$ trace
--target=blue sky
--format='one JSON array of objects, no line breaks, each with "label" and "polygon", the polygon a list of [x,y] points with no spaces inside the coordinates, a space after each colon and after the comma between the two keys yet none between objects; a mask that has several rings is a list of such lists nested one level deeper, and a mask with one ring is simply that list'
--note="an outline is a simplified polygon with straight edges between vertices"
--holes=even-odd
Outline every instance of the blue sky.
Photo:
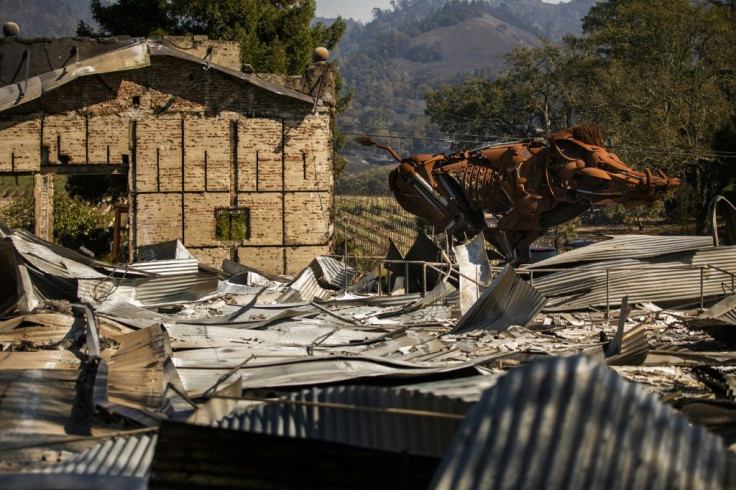
[{"label": "blue sky", "polygon": [[[317,10],[316,15],[322,17],[335,17],[340,15],[344,18],[352,18],[360,21],[367,22],[372,19],[372,13],[373,8],[379,8],[383,9],[390,8],[390,0],[317,0]],[[570,0],[543,0],[549,3],[557,3],[562,2]]]}]

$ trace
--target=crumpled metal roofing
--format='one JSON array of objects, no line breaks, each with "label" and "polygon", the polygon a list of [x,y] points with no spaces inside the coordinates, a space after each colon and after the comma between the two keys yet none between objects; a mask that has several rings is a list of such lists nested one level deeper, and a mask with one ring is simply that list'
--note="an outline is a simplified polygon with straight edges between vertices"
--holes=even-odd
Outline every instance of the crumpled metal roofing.
[{"label": "crumpled metal roofing", "polygon": [[[324,356],[303,357],[289,360],[249,364],[242,364],[236,371],[242,377],[243,389],[292,387],[323,384],[357,379],[382,377],[396,379],[419,378],[423,376],[452,372],[472,368],[476,365],[484,363],[495,356],[479,357],[468,362],[454,363],[438,362],[434,364],[429,363],[405,362],[394,359],[334,355]],[[178,372],[187,391],[193,397],[200,396],[224,375],[229,373],[232,369],[220,368],[179,368]],[[172,334],[172,344],[176,335]]]},{"label": "crumpled metal roofing", "polygon": [[[46,300],[63,299],[74,301],[78,299],[95,304],[109,300],[136,301],[149,306],[186,301],[196,301],[218,293],[218,278],[216,273],[202,270],[195,259],[189,259],[135,263],[128,267],[117,267],[88,257],[60,246],[40,240],[24,230],[18,229],[3,238],[0,250],[4,272],[15,279],[13,283],[19,285],[23,294],[16,292],[15,299],[22,302],[20,306],[23,312],[31,311]],[[10,301],[13,294],[8,290],[3,292],[4,300]]]},{"label": "crumpled metal roofing", "polygon": [[289,284],[287,288],[274,302],[284,304],[288,303],[309,302],[316,298],[321,299],[326,299],[334,295],[335,291],[323,288],[319,283],[312,267],[307,267]]},{"label": "crumpled metal roofing", "polygon": [[694,319],[689,322],[689,325],[695,328],[703,330],[714,337],[731,345],[736,344],[736,294],[732,294],[727,296]]},{"label": "crumpled metal roofing", "polygon": [[612,239],[598,242],[560,254],[536,263],[524,267],[528,269],[552,268],[585,262],[591,262],[624,258],[632,259],[653,257],[709,247],[713,245],[713,239],[708,236],[662,236],[640,235],[621,235],[612,237]]},{"label": "crumpled metal roofing", "polygon": [[179,239],[169,241],[151,245],[147,245],[139,247],[137,253],[137,262],[191,259],[194,258]]},{"label": "crumpled metal roofing", "polygon": [[216,425],[224,429],[248,431],[288,437],[315,439],[363,447],[415,454],[442,457],[459,427],[470,404],[460,399],[395,388],[367,386],[315,387],[292,394],[282,403],[270,402],[226,417]]},{"label": "crumpled metal roofing", "polygon": [[39,473],[58,474],[98,475],[146,479],[149,474],[158,435],[151,433],[109,439],[66,460],[38,471]]},{"label": "crumpled metal roofing", "polygon": [[128,271],[139,271],[160,276],[169,276],[187,274],[197,274],[199,271],[199,263],[197,259],[193,258],[186,258],[182,259],[157,260],[142,262],[136,262],[128,265]]},{"label": "crumpled metal roofing", "polygon": [[336,290],[344,289],[346,285],[350,285],[356,273],[355,269],[346,265],[342,262],[331,257],[319,256],[309,265],[313,270],[318,281],[323,283],[324,287],[329,287]]},{"label": "crumpled metal roofing", "polygon": [[209,62],[165,44],[154,40],[139,40],[122,47],[66,66],[62,68],[31,77],[28,80],[0,87],[0,111],[34,100],[49,92],[82,76],[93,75],[130,70],[150,66],[150,56],[170,56],[199,64],[247,82],[260,88],[276,94],[292,98],[313,105],[322,103],[311,96],[260,78],[256,75],[248,74]]},{"label": "crumpled metal roofing", "polygon": [[150,65],[150,59],[148,55],[148,48],[146,42],[139,42],[87,59],[75,63],[71,63],[63,68],[51,71],[32,77],[28,80],[0,87],[0,111],[5,110],[40,97],[45,93],[49,92],[80,77],[90,75],[97,75],[112,72],[141,68]]},{"label": "crumpled metal roofing", "polygon": [[469,310],[457,323],[450,333],[461,333],[476,330],[504,330],[513,325],[525,326],[531,322],[544,305],[546,300],[537,290],[518,277],[514,269],[507,265]]},{"label": "crumpled metal roofing", "polygon": [[[709,246],[676,254],[637,260],[624,259],[584,264],[562,272],[552,273],[543,277],[534,276],[534,287],[549,298],[545,311],[559,311],[606,306],[607,281],[606,269],[608,269],[608,298],[611,306],[620,304],[621,297],[628,295],[631,303],[657,302],[668,303],[698,303],[701,295],[701,267],[703,267],[703,295],[706,299],[722,296],[731,290],[732,274],[736,273],[736,246],[718,247]],[[726,272],[707,267],[713,265]]]},{"label": "crumpled metal roofing", "polygon": [[627,382],[600,363],[584,356],[537,361],[515,369],[498,381],[471,410],[436,473],[430,488],[444,489],[579,488],[618,488],[637,489],[700,488],[727,489],[736,484],[733,456],[727,452],[719,438],[709,433],[702,427],[693,427],[685,417],[677,413],[640,385]]}]

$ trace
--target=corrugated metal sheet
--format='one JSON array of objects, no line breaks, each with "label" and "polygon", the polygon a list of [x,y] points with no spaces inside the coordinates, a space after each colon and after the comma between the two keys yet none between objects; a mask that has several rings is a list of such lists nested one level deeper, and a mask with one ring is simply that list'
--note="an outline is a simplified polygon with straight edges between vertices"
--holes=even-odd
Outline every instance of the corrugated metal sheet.
[{"label": "corrugated metal sheet", "polygon": [[[689,304],[699,302],[701,291],[701,273],[699,267],[711,264],[732,274],[736,272],[736,246],[723,247],[710,247],[667,256],[636,260],[620,260],[587,264],[573,268],[568,271],[551,274],[540,278],[534,277],[534,287],[549,298],[545,311],[560,311],[593,307],[606,307],[606,269],[610,270],[608,276],[610,305],[619,305],[622,297],[628,295],[631,303],[653,302]],[[705,298],[719,297],[731,290],[732,278],[730,274],[706,267],[703,273],[703,294]]]},{"label": "corrugated metal sheet", "polygon": [[459,279],[460,305],[461,314],[465,314],[480,297],[484,289],[476,283],[466,278],[469,277],[482,284],[488,284],[492,277],[491,269],[486,252],[484,235],[480,233],[471,241],[466,244],[455,246],[454,249],[456,260],[461,274]]},{"label": "corrugated metal sheet", "polygon": [[[39,351],[4,352],[0,353],[0,370],[19,370],[42,369],[50,370],[59,369],[63,369],[78,370],[81,364],[80,360],[74,353],[64,350],[43,350]],[[3,339],[3,343],[8,347],[8,343]]]},{"label": "corrugated metal sheet", "polygon": [[476,330],[504,330],[513,325],[525,326],[531,322],[544,305],[546,300],[538,291],[519,278],[511,266],[506,266],[468,311],[458,322],[451,333],[461,333]]},{"label": "corrugated metal sheet", "polygon": [[44,94],[53,90],[82,76],[93,75],[139,68],[151,65],[146,43],[142,42],[137,43],[114,50],[76,63],[72,63],[62,68],[44,73],[29,79],[27,85],[25,81],[0,88],[0,112],[13,107],[38,98]]},{"label": "corrugated metal sheet", "polygon": [[333,258],[323,256],[319,256],[309,265],[313,270],[318,281],[322,283],[322,286],[337,290],[341,290],[350,285],[356,273],[355,269],[351,267],[346,267],[344,263]]},{"label": "corrugated metal sheet", "polygon": [[151,433],[111,439],[105,441],[63,462],[40,470],[39,473],[62,474],[93,475],[131,477],[146,480],[149,474],[158,435]]},{"label": "corrugated metal sheet", "polygon": [[534,488],[719,489],[734,488],[734,459],[725,449],[720,439],[700,427],[693,427],[684,416],[679,415],[640,385],[629,383],[598,362],[581,356],[537,361],[516,369],[499,380],[471,410],[434,477],[431,489]]},{"label": "corrugated metal sheet", "polygon": [[639,235],[624,235],[620,236],[614,236],[609,240],[602,241],[558,255],[525,267],[529,269],[552,268],[585,262],[591,262],[607,260],[647,258],[677,253],[713,246],[713,237],[703,236],[661,236]]},{"label": "corrugated metal sheet", "polygon": [[[219,428],[270,434],[287,437],[315,439],[363,447],[414,454],[441,457],[447,449],[470,405],[463,400],[414,391],[383,387],[361,386],[315,387],[290,395],[285,403],[274,402],[252,408],[225,418],[217,424]],[[288,401],[308,403],[295,404]]]},{"label": "corrugated metal sheet", "polygon": [[201,272],[197,274],[178,275],[142,280],[135,286],[135,298],[146,306],[197,301],[216,294],[218,287],[218,279],[216,275],[209,273]]},{"label": "corrugated metal sheet", "polygon": [[[16,229],[12,231],[13,243],[18,244],[22,241],[27,243],[30,250],[38,251],[41,257],[49,256],[56,257],[50,260],[56,260],[60,257],[92,268],[103,274],[108,274],[112,273],[121,274],[125,273],[125,269],[117,267],[105,262],[91,258],[78,252],[50,242],[45,241],[37,237],[30,232],[24,229]],[[46,248],[46,252],[41,250]],[[140,277],[140,273],[136,276]]]},{"label": "corrugated metal sheet", "polygon": [[473,403],[479,401],[486,390],[496,385],[503,374],[486,374],[461,378],[413,384],[406,384],[401,387],[403,390],[414,391],[425,393],[430,393],[436,396],[442,396],[461,399],[469,403]]},{"label": "corrugated metal sheet", "polygon": [[307,266],[289,285],[287,289],[274,301],[277,303],[283,304],[305,302],[310,302],[315,298],[326,299],[334,295],[335,291],[325,289],[321,287],[312,268]]},{"label": "corrugated metal sheet", "polygon": [[649,346],[646,325],[640,324],[623,333],[619,350],[606,359],[607,365],[640,365],[646,360],[649,350]]},{"label": "corrugated metal sheet", "polygon": [[689,322],[690,326],[704,331],[715,338],[731,345],[736,344],[736,294],[732,294],[727,296],[697,317]]},{"label": "corrugated metal sheet", "polygon": [[182,259],[158,260],[142,262],[137,262],[130,265],[128,269],[132,271],[138,271],[159,276],[169,276],[189,274],[197,274],[199,271],[199,262],[194,258],[186,258]]},{"label": "corrugated metal sheet", "polygon": [[[277,362],[244,365],[236,372],[243,377],[243,389],[290,387],[324,384],[356,379],[385,377],[395,379],[421,378],[422,376],[459,371],[472,368],[476,365],[484,363],[495,356],[489,356],[462,363],[449,363],[441,361],[434,364],[428,363],[414,363],[378,358],[333,355],[327,356],[303,357],[299,359]],[[179,375],[190,396],[195,397],[199,396],[212,386],[219,379],[230,370],[213,368],[203,369],[179,368]],[[171,333],[172,345],[176,334]]]},{"label": "corrugated metal sheet", "polygon": [[281,276],[264,272],[228,259],[225,259],[222,264],[222,270],[226,275],[233,276],[244,274],[250,274],[267,279],[269,281],[277,283],[282,283],[289,282],[290,279],[285,278]]},{"label": "corrugated metal sheet", "polygon": [[649,347],[648,338],[645,324],[639,323],[629,330],[625,331],[625,325],[628,317],[631,312],[631,308],[628,302],[628,297],[624,297],[622,303],[619,315],[617,332],[605,351],[606,361],[607,365],[640,365],[644,363],[647,358]]},{"label": "corrugated metal sheet", "polygon": [[171,260],[192,259],[193,257],[179,239],[166,242],[138,247],[137,258],[140,262],[148,261],[158,261]]},{"label": "corrugated metal sheet", "polygon": [[320,344],[324,346],[333,343],[341,344],[359,342],[377,338],[383,335],[381,331],[367,331],[348,328],[337,328],[328,325],[321,321],[313,321],[305,320],[286,324],[266,330],[246,329],[235,329],[224,326],[215,326],[188,324],[166,324],[174,349],[245,347],[249,345],[296,346],[308,347],[323,339],[330,339]]}]

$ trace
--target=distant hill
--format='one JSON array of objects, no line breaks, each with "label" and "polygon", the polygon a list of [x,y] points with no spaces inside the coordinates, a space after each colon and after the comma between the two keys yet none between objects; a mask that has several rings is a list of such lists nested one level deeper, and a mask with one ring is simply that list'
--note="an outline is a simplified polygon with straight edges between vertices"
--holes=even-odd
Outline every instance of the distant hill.
[{"label": "distant hill", "polygon": [[1,0],[0,5],[0,23],[4,24],[10,21],[17,23],[20,27],[20,37],[26,38],[41,37],[67,37],[75,35],[78,22],[82,20],[91,25],[96,25],[91,16],[89,0]]},{"label": "distant hill", "polygon": [[465,19],[453,25],[441,26],[409,39],[407,46],[407,54],[394,60],[397,69],[404,72],[413,73],[430,72],[439,77],[448,78],[464,73],[495,67],[499,64],[500,56],[517,47],[538,45],[538,38],[529,32],[510,25],[488,14],[482,14],[481,16]]}]

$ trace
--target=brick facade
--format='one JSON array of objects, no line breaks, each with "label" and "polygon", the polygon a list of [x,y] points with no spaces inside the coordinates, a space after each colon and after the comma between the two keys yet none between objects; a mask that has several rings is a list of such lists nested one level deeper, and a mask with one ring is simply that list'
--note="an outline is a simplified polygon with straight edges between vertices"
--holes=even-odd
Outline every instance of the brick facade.
[{"label": "brick facade", "polygon": [[[72,166],[119,165],[127,167],[131,209],[131,252],[142,246],[178,238],[205,264],[220,267],[223,258],[233,258],[271,273],[295,274],[316,255],[329,253],[333,232],[333,173],[331,107],[278,93],[262,83],[250,83],[223,69],[218,70],[182,57],[152,56],[148,67],[81,77],[28,102],[0,112],[0,173],[53,171],[57,167]],[[185,53],[231,69],[239,68],[240,53],[238,44],[178,38],[176,48],[191,48]],[[217,211],[248,223],[244,237],[216,227]],[[303,80],[305,93],[311,81]],[[325,100],[335,100],[332,92]]]}]

